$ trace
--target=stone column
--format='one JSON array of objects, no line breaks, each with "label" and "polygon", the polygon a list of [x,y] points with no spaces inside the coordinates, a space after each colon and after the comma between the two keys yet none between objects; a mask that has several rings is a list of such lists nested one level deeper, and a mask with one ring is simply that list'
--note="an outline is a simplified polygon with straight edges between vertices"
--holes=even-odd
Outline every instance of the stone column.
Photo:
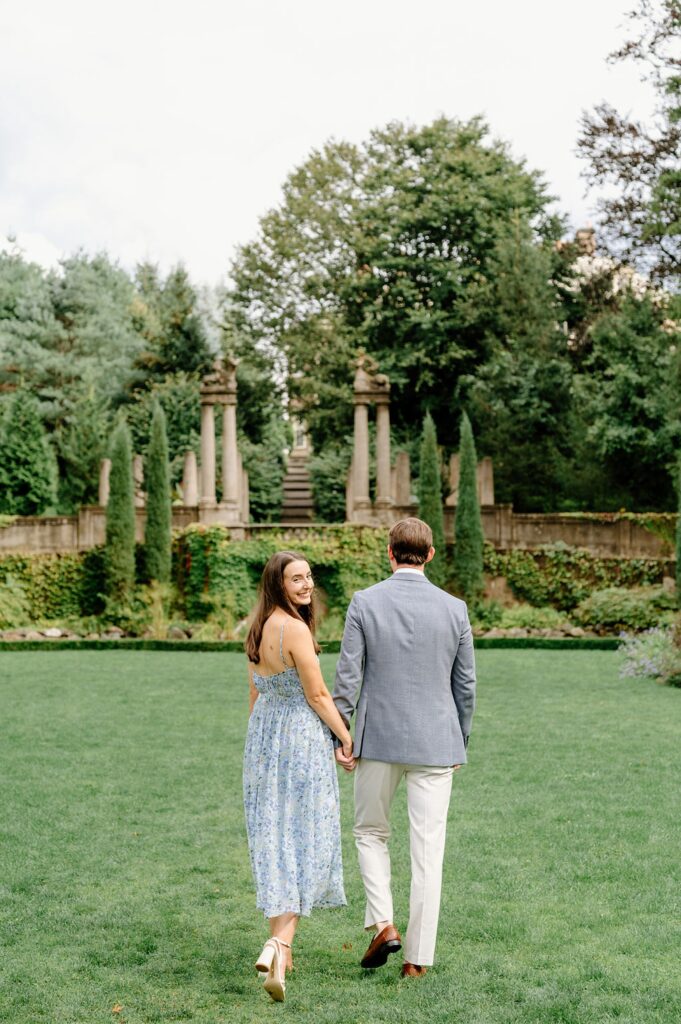
[{"label": "stone column", "polygon": [[[235,396],[228,395],[229,404],[225,404],[223,408],[222,463],[222,503],[232,509],[238,509],[240,487],[239,456],[237,444],[236,409],[236,401]],[[235,401],[229,401],[233,396]]]},{"label": "stone column", "polygon": [[480,461],[477,468],[477,477],[479,501],[481,506],[490,505],[494,505],[494,488],[493,461],[491,457],[487,456]]},{"label": "stone column", "polygon": [[183,496],[183,503],[185,506],[194,507],[198,505],[198,478],[196,454],[192,451],[187,451],[184,458],[182,490]]},{"label": "stone column", "polygon": [[390,421],[389,405],[387,400],[381,400],[377,398],[376,419],[376,509],[389,510],[393,504],[393,497],[391,491]]},{"label": "stone column", "polygon": [[369,491],[369,442],[368,419],[368,402],[356,399],[354,419],[354,450],[353,454],[354,472],[353,490],[354,494],[354,507],[356,511],[366,510],[370,512],[371,506]]},{"label": "stone column", "polygon": [[353,518],[354,504],[354,462],[351,458],[346,484],[346,522],[352,522]]},{"label": "stone column", "polygon": [[241,500],[240,504],[241,508],[241,517],[244,524],[248,524],[250,519],[249,484],[249,479],[248,472],[244,469],[241,470]]},{"label": "stone column", "polygon": [[215,440],[214,407],[212,402],[202,402],[201,407],[201,490],[200,507],[216,506],[215,471]]},{"label": "stone column", "polygon": [[108,505],[109,495],[109,481],[111,466],[111,459],[107,458],[101,460],[100,464],[99,479],[99,487],[98,502],[100,506],[105,507]]}]

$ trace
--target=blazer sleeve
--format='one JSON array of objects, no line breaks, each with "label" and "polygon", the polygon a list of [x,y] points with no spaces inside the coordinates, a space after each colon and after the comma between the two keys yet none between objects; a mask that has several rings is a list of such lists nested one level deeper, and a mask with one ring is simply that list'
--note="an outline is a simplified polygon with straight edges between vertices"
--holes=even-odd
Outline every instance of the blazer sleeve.
[{"label": "blazer sleeve", "polygon": [[333,699],[340,713],[348,726],[358,703],[362,683],[366,648],[366,643],[359,606],[358,595],[354,594],[347,612],[340,654],[337,664],[334,684]]},{"label": "blazer sleeve", "polygon": [[476,687],[476,674],[472,631],[468,617],[466,609],[457,652],[451,673],[451,687],[465,746],[467,746],[475,707]]}]

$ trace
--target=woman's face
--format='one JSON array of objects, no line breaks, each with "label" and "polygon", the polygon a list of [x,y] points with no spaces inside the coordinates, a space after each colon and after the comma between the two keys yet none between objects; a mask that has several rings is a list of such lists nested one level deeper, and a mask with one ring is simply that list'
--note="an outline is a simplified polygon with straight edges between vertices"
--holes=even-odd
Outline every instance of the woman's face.
[{"label": "woman's face", "polygon": [[284,570],[283,580],[284,590],[289,601],[294,608],[305,605],[310,605],[314,584],[309,564],[303,560],[296,560],[287,564]]}]

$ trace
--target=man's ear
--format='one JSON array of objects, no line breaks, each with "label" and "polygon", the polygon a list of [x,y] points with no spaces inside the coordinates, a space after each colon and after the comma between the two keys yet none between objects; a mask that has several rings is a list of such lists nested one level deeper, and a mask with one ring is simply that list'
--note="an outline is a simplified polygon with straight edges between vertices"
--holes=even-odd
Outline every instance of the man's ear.
[{"label": "man's ear", "polygon": [[431,546],[424,564],[426,564],[432,560],[435,554],[435,548]]}]

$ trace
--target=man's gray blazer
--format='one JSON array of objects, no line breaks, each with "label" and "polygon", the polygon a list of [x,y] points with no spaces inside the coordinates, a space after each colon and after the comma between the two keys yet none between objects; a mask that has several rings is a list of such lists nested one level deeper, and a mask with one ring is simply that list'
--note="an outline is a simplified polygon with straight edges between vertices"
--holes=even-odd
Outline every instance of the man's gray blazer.
[{"label": "man's gray blazer", "polygon": [[475,668],[472,634],[465,603],[434,586],[422,573],[398,573],[366,590],[355,592],[348,610],[340,655],[337,666],[333,698],[346,723],[357,710],[354,746],[355,756],[386,762],[438,766],[466,763],[466,749],[475,703]]}]

